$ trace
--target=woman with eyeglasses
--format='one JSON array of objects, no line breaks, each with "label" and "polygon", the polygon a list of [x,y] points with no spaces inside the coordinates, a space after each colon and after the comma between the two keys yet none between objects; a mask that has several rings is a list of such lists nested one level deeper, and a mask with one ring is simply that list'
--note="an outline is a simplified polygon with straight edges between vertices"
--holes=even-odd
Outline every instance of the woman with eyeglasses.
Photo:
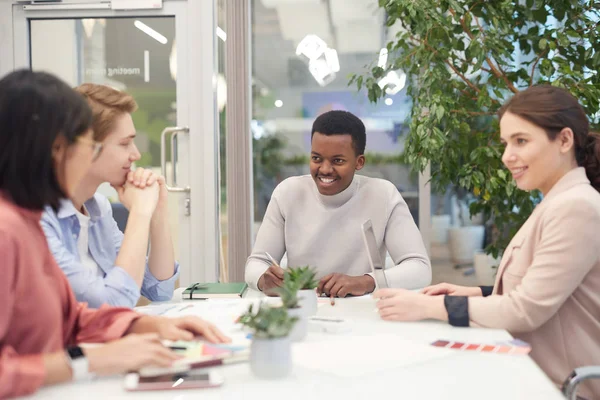
[{"label": "woman with eyeglasses", "polygon": [[[189,340],[196,334],[204,335],[207,340],[214,342],[229,341],[214,326],[198,318],[174,319],[140,315],[127,308],[103,307],[97,310],[87,308],[86,304],[77,302],[68,281],[56,263],[48,248],[45,236],[40,226],[40,218],[45,205],[57,209],[62,198],[73,195],[101,148],[92,138],[92,114],[84,99],[59,79],[49,74],[20,70],[0,79],[0,370],[0,398],[30,394],[41,386],[100,375],[118,374],[150,365],[166,367],[179,357],[161,344],[160,339]],[[99,343],[110,342],[96,347],[80,347],[79,343]]]},{"label": "woman with eyeglasses", "polygon": [[[91,308],[106,304],[118,306],[134,307],[142,295],[153,301],[166,301],[172,298],[179,268],[175,260],[168,217],[167,192],[164,178],[142,168],[131,171],[132,164],[141,157],[134,141],[136,133],[131,114],[137,109],[137,104],[130,95],[107,86],[87,83],[74,89],[85,97],[92,111],[92,126],[95,140],[102,143],[102,147],[95,145],[95,160],[70,198],[63,200],[57,210],[47,207],[42,219],[42,226],[55,259],[69,280],[78,301],[87,302]],[[129,211],[126,228],[123,234],[114,219],[111,205],[105,196],[97,192],[100,185],[106,182],[116,188],[120,201]],[[150,240],[150,251],[147,258],[148,242]]]}]

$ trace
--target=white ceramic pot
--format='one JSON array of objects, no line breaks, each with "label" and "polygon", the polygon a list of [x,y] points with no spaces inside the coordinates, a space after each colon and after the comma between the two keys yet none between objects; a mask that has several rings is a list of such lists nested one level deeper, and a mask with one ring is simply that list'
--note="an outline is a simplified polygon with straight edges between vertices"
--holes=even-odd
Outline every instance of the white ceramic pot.
[{"label": "white ceramic pot", "polygon": [[451,228],[449,231],[449,246],[452,259],[455,265],[461,265],[472,264],[474,259],[474,254],[482,249],[483,245],[485,229],[483,225],[476,225],[457,228]]},{"label": "white ceramic pot", "polygon": [[250,364],[251,371],[256,377],[264,379],[277,379],[286,377],[290,372],[292,367],[291,354],[291,342],[288,336],[283,338],[269,339],[253,338],[251,345]]},{"label": "white ceramic pot", "polygon": [[448,239],[448,232],[450,228],[451,222],[451,215],[432,215],[431,219],[432,229],[431,239],[432,243],[439,244],[443,244],[447,243]]},{"label": "white ceramic pot", "polygon": [[477,251],[474,256],[474,266],[475,272],[479,285],[484,286],[489,286],[494,285],[497,268],[500,263],[500,258],[495,258],[487,254],[483,251]]},{"label": "white ceramic pot", "polygon": [[317,311],[317,298],[316,289],[308,289],[304,290],[299,290],[297,296],[300,304],[303,310],[308,317],[316,315]]},{"label": "white ceramic pot", "polygon": [[288,315],[291,317],[297,317],[298,319],[294,325],[289,335],[291,342],[297,342],[302,341],[306,337],[308,330],[308,317],[305,310],[301,307],[293,309],[287,309]]}]

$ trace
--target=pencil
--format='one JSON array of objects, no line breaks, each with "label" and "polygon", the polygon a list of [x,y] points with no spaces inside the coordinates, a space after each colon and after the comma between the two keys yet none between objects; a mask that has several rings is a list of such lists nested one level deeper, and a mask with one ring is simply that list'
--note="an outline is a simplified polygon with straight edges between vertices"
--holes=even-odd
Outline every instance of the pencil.
[{"label": "pencil", "polygon": [[335,301],[333,295],[331,295],[330,298],[330,302],[331,306],[335,306]]},{"label": "pencil", "polygon": [[279,267],[279,265],[274,259],[268,252],[265,252],[265,254],[271,263],[276,266]]}]

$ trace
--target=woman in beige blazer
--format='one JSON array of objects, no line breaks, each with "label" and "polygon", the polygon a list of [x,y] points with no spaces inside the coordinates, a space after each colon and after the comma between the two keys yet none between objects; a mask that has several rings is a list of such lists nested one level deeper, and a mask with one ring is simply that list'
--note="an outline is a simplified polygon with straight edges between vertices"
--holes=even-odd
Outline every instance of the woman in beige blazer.
[{"label": "woman in beige blazer", "polygon": [[[456,326],[473,326],[506,329],[514,336],[532,344],[531,356],[554,382],[561,384],[574,368],[589,365],[600,365],[600,192],[600,136],[589,132],[589,123],[582,106],[566,90],[545,85],[531,87],[517,94],[499,110],[501,141],[506,146],[501,160],[512,174],[517,186],[523,190],[540,190],[544,198],[514,237],[504,252],[493,288],[463,287],[444,283],[428,287],[419,293],[398,289],[383,289],[374,293],[380,315],[385,320],[409,321],[431,318],[447,321]],[[589,399],[600,399],[600,381],[583,383],[578,394]]]}]

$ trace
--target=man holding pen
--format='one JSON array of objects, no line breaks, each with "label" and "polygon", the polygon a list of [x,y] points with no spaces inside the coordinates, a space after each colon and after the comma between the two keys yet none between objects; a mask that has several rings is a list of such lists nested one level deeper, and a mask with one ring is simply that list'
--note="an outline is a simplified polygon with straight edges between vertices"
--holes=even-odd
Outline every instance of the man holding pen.
[{"label": "man holding pen", "polygon": [[[250,287],[267,292],[283,283],[284,270],[278,264],[286,252],[289,266],[309,265],[317,270],[318,293],[334,297],[371,293],[375,288],[375,281],[370,274],[370,268],[362,237],[361,224],[371,218],[382,260],[389,251],[396,267],[388,269],[386,274],[391,287],[416,288],[427,286],[431,280],[431,268],[422,239],[405,202],[395,186],[391,182],[354,174],[365,165],[366,136],[364,124],[353,114],[343,111],[329,111],[315,119],[312,130],[310,175],[290,177],[277,186],[269,203],[252,252],[246,263],[246,281]],[[273,256],[270,260],[266,253]]]}]

